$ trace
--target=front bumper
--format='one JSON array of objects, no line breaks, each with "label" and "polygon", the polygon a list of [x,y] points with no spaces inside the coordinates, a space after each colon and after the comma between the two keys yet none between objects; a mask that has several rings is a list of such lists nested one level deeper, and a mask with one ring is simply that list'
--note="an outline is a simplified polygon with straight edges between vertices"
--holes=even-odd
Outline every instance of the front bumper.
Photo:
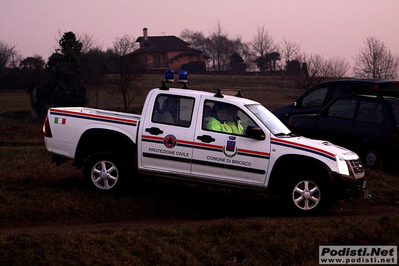
[{"label": "front bumper", "polygon": [[352,176],[344,175],[337,173],[333,172],[335,173],[332,173],[333,179],[334,188],[334,192],[337,196],[339,198],[349,197],[362,196],[366,197],[367,194],[368,196],[367,185],[367,181],[366,181],[364,176],[362,177],[358,177],[356,178]]}]

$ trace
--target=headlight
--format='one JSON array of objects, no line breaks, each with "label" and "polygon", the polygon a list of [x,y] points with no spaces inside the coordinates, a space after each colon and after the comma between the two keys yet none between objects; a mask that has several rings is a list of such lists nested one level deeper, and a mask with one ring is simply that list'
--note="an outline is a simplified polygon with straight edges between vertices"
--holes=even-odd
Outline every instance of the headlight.
[{"label": "headlight", "polygon": [[336,156],[336,160],[338,168],[338,172],[341,174],[348,175],[349,177],[350,173],[349,175],[349,169],[346,161],[342,158],[338,156]]}]

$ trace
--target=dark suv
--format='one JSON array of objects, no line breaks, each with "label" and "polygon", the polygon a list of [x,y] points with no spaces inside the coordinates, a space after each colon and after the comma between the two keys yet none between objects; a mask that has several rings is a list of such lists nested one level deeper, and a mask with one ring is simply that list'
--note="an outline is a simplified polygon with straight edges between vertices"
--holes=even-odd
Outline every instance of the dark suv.
[{"label": "dark suv", "polygon": [[315,114],[319,111],[338,95],[351,95],[356,94],[377,95],[382,94],[388,96],[394,96],[399,97],[399,80],[369,79],[343,79],[341,80],[330,81],[317,84],[306,91],[291,105],[279,108],[273,111],[272,111],[284,124],[288,125],[289,118],[293,115],[300,114]]},{"label": "dark suv", "polygon": [[292,115],[289,121],[289,128],[295,133],[314,138],[325,139],[334,143],[351,149],[363,157],[363,162],[371,168],[378,166],[380,162],[385,162],[391,165],[399,160],[399,98],[364,95],[338,96],[333,100],[317,114]]}]

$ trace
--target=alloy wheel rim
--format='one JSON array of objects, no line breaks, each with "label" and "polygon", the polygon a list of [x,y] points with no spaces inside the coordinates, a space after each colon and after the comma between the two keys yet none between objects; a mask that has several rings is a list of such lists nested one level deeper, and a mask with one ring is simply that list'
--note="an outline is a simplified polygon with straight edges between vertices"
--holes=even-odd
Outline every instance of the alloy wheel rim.
[{"label": "alloy wheel rim", "polygon": [[296,207],[300,209],[301,210],[308,211],[313,209],[317,207],[320,202],[321,197],[321,193],[320,189],[317,185],[317,184],[312,181],[307,180],[303,180],[298,183],[294,188],[292,194],[292,199]]},{"label": "alloy wheel rim", "polygon": [[113,163],[109,161],[104,160],[98,162],[92,167],[91,174],[91,179],[94,185],[99,188],[104,190],[108,190],[112,188],[116,185],[119,178],[119,173],[117,168]]}]

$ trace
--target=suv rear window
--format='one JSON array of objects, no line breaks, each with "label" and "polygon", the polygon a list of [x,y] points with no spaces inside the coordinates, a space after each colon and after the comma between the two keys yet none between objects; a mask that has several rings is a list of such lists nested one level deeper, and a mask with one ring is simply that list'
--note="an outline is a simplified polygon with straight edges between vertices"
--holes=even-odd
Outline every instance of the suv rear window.
[{"label": "suv rear window", "polygon": [[391,104],[395,118],[396,118],[396,121],[399,125],[399,101],[395,101],[391,102]]},{"label": "suv rear window", "polygon": [[360,104],[357,117],[357,120],[362,121],[376,123],[382,123],[383,121],[382,108],[380,104],[378,103],[365,101],[361,101]]},{"label": "suv rear window", "polygon": [[378,84],[378,88],[380,89],[389,90],[395,90],[399,91],[399,82],[393,82],[391,83],[384,83]]},{"label": "suv rear window", "polygon": [[378,88],[377,94],[382,94],[380,95],[386,96],[399,97],[399,82],[386,82],[388,83],[384,83],[378,84]]}]

